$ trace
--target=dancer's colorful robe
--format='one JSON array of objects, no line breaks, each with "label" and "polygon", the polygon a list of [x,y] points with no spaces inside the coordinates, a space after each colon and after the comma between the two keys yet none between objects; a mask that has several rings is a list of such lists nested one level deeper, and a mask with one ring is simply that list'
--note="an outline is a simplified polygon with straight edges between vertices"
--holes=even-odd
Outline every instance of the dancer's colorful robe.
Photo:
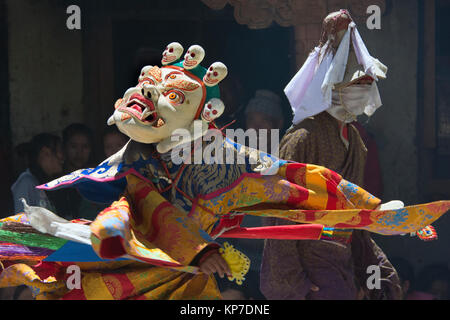
[{"label": "dancer's colorful robe", "polygon": [[[48,189],[64,185],[72,185],[89,198],[100,201],[120,200],[101,213],[91,225],[92,247],[100,258],[116,260],[76,259],[71,242],[67,242],[37,265],[32,253],[19,256],[19,260],[14,260],[14,254],[1,256],[5,269],[0,275],[0,287],[23,284],[30,286],[38,298],[91,299],[205,299],[221,298],[214,279],[198,272],[197,263],[200,251],[217,245],[212,237],[239,226],[243,214],[277,217],[303,223],[315,223],[337,228],[363,229],[387,235],[396,235],[414,232],[432,223],[450,208],[450,201],[445,201],[388,211],[376,211],[381,201],[332,171],[318,166],[278,161],[269,155],[260,155],[262,160],[253,165],[248,162],[252,155],[240,146],[226,141],[223,148],[245,153],[246,165],[214,165],[205,164],[177,165],[159,158],[151,145],[142,145],[131,141],[123,150],[94,169],[80,171],[43,186]],[[69,289],[65,283],[68,278],[67,265],[78,264],[82,271],[81,289]],[[275,170],[273,175],[262,175],[253,169],[264,163]],[[26,223],[24,215],[10,218],[3,221],[20,220]],[[173,181],[160,178],[168,173]]]}]

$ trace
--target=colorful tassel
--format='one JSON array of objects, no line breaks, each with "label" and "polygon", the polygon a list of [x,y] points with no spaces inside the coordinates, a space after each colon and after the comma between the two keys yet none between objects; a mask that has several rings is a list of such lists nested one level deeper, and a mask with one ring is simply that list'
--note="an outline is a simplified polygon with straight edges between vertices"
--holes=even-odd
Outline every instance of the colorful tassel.
[{"label": "colorful tassel", "polygon": [[0,242],[0,260],[33,260],[37,261],[42,260],[54,252],[55,251],[44,248],[34,247],[30,247],[22,245],[12,243]]},{"label": "colorful tassel", "polygon": [[245,276],[248,272],[250,267],[250,259],[246,255],[239,251],[235,249],[232,245],[225,241],[224,246],[219,251],[224,259],[228,264],[232,274],[232,276],[227,278],[231,281],[235,281],[238,285],[242,285],[243,281],[245,280]]},{"label": "colorful tassel", "polygon": [[320,237],[320,240],[324,240],[337,242],[346,245],[351,242],[352,230],[342,229],[337,229],[326,227],[324,227]]},{"label": "colorful tassel", "polygon": [[24,246],[42,248],[51,250],[55,251],[62,247],[67,241],[67,240],[59,238],[46,234],[41,233],[28,225],[14,222],[10,222],[4,223],[0,226],[0,241],[7,243],[17,244]]},{"label": "colorful tassel", "polygon": [[424,241],[428,241],[437,240],[438,237],[434,227],[430,225],[416,232],[416,234],[420,239]]}]

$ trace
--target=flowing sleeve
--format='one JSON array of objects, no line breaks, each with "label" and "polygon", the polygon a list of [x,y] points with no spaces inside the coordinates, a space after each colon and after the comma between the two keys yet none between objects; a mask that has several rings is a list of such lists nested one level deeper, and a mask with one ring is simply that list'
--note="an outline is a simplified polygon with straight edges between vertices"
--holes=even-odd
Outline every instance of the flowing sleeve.
[{"label": "flowing sleeve", "polygon": [[[310,291],[312,284],[303,266],[302,259],[295,240],[275,240],[267,239],[264,244],[262,264],[261,263],[260,283],[261,291],[267,299],[286,300],[304,300]],[[307,158],[307,145],[309,144],[308,133],[307,129],[300,129],[286,135],[281,141],[280,150],[280,156],[282,159],[294,161],[298,159],[303,160]],[[295,222],[269,217],[265,219],[265,224],[269,226],[292,224]]]},{"label": "flowing sleeve", "polygon": [[92,236],[91,238],[94,249],[102,258],[112,259],[124,256],[130,256],[143,262],[190,272],[195,272],[195,266],[190,265],[199,254],[210,248],[218,248],[219,246],[199,225],[184,212],[175,207],[157,192],[153,185],[133,175],[127,175],[127,191],[124,197],[103,211],[91,225]]}]

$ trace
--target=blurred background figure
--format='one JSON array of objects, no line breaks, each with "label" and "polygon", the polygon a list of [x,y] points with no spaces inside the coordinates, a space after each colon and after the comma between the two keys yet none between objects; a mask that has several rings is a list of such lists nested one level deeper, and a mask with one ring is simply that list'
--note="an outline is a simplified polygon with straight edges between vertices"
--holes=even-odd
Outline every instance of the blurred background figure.
[{"label": "blurred background figure", "polygon": [[[80,123],[72,123],[63,130],[63,149],[65,160],[63,170],[63,174],[67,174],[77,170],[92,167],[93,163],[92,147],[93,135],[91,129],[85,125]],[[76,189],[69,188],[48,192],[49,197],[55,205],[55,213],[68,220],[83,218],[93,220],[100,211],[100,207],[95,204],[88,201],[82,197]]]},{"label": "blurred background figure", "polygon": [[279,129],[283,127],[283,116],[280,96],[269,90],[261,89],[256,91],[254,96],[248,103],[245,110],[246,122],[246,128],[260,129]]},{"label": "blurred background figure", "polygon": [[91,129],[86,126],[86,125],[78,123],[72,123],[63,130],[63,149],[65,157],[64,168],[64,173],[69,173],[79,169],[86,168],[92,165],[92,147],[93,135]]},{"label": "blurred background figure", "polygon": [[[241,123],[240,118],[242,120],[241,113],[245,107],[245,101],[247,101],[245,94],[245,90],[241,80],[236,74],[230,74],[221,82],[220,89],[220,97],[223,102],[225,106],[225,110],[222,116],[215,120],[216,125],[221,128],[227,125],[231,128],[245,127],[245,123]],[[228,124],[233,123],[230,125]]]},{"label": "blurred background figure", "polygon": [[267,147],[258,145],[258,149],[265,151],[269,153],[274,153],[278,154],[278,150],[271,150],[271,143],[272,139],[271,132],[272,129],[278,129],[279,131],[278,137],[276,142],[278,147],[279,139],[284,123],[282,105],[282,100],[277,94],[269,90],[262,89],[256,91],[254,96],[247,105],[245,111],[245,125],[246,129],[255,129],[259,135],[259,130],[263,129],[267,129]]},{"label": "blurred background figure", "polygon": [[[258,149],[278,155],[278,146],[284,121],[283,117],[282,102],[280,96],[270,90],[262,89],[258,89],[249,101],[245,109],[245,130],[252,129],[256,130],[259,139],[261,129],[267,129],[267,144],[260,140],[258,142]],[[265,299],[259,289],[259,276],[264,244],[264,240],[248,239],[234,239],[237,247],[241,247],[249,257],[251,261],[250,271],[246,278],[252,289],[252,294],[248,293],[254,299]],[[242,227],[259,227],[263,225],[263,218],[249,215],[246,215],[242,223]],[[274,138],[271,134],[271,129],[279,129],[278,135]],[[276,139],[275,143],[276,151],[271,148],[273,139]]]},{"label": "blurred background figure", "polygon": [[110,157],[112,155],[119,151],[128,141],[128,137],[123,134],[118,130],[117,130],[116,126],[110,126],[105,129],[103,136],[103,146],[104,156],[105,156],[103,160]]},{"label": "blurred background figure", "polygon": [[[259,139],[261,129],[267,129],[267,141],[258,141],[258,149],[272,154],[271,145],[272,138],[279,140],[280,132],[277,137],[271,137],[271,129],[283,130],[283,119],[282,102],[280,97],[272,91],[260,89],[256,91],[254,95],[245,107],[245,116],[243,123],[237,124],[244,126],[246,130],[251,129],[256,130],[257,138]],[[219,285],[224,282],[225,288],[222,293],[226,300],[229,295],[236,298],[243,294],[246,299],[264,300],[265,299],[259,288],[259,276],[262,256],[264,245],[264,240],[260,239],[227,239],[226,241],[230,242],[239,250],[243,251],[249,258],[251,262],[249,271],[247,275],[244,283],[240,289],[232,288],[227,284],[228,280],[218,279]],[[263,225],[263,219],[260,217],[246,215],[241,224],[244,227],[259,227]],[[236,105],[238,102],[230,102]],[[275,148],[278,148],[278,140]],[[246,143],[247,147],[251,145]]]},{"label": "blurred background figure", "polygon": [[60,138],[55,135],[47,133],[42,133],[33,137],[29,143],[21,145],[26,155],[28,167],[18,178],[11,188],[14,201],[14,212],[18,213],[23,211],[23,205],[19,198],[25,198],[27,202],[30,206],[38,206],[46,208],[53,211],[55,210],[54,204],[49,199],[46,192],[35,188],[37,186],[47,182],[61,175],[63,170],[63,161],[64,161]]}]

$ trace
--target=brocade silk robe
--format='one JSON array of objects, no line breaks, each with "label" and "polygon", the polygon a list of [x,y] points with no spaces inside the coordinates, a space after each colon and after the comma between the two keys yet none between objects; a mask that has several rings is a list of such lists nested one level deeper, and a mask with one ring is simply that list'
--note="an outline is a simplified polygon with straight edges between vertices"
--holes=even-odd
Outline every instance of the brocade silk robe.
[{"label": "brocade silk robe", "polygon": [[[157,154],[153,146],[130,141],[123,149],[94,168],[82,169],[41,186],[45,190],[73,187],[89,200],[112,204],[100,213],[90,225],[90,243],[80,243],[40,233],[30,225],[27,215],[20,214],[0,220],[0,260],[4,266],[0,270],[0,288],[24,284],[31,288],[36,299],[216,299],[220,296],[214,277],[198,271],[199,262],[206,250],[218,249],[216,238],[231,232],[244,232],[239,224],[246,214],[310,224],[301,227],[312,228],[318,232],[305,232],[295,228],[294,239],[320,239],[339,240],[345,232],[338,229],[361,229],[386,235],[397,235],[417,231],[431,224],[450,208],[450,200],[407,207],[397,210],[376,210],[382,201],[327,168],[309,164],[288,162],[226,140],[217,150],[244,158],[244,164],[172,163],[170,156]],[[352,298],[356,289],[348,284],[352,281],[350,249],[342,248],[335,244],[321,242],[302,247],[303,242],[294,242],[305,251],[297,254],[311,259],[294,259],[299,266],[275,264],[275,270],[281,274],[291,267],[310,272],[305,278],[321,287],[320,295],[338,289]],[[361,272],[365,275],[365,266],[378,263],[385,258],[368,236],[354,238],[352,249],[361,241],[363,250],[352,256],[363,260]],[[77,288],[67,286],[68,268],[75,263],[81,270],[81,287]],[[291,272],[284,279],[301,288],[306,284],[291,277],[307,274]],[[280,227],[264,231],[263,238],[280,236]],[[387,278],[386,271],[392,270],[390,264],[382,262],[382,277]],[[326,245],[332,248],[323,254],[313,246],[323,249]],[[316,276],[328,279],[330,290]],[[283,239],[292,234],[282,227]],[[332,233],[321,226],[336,228]],[[382,280],[383,289],[392,287]],[[298,253],[288,249],[287,253],[294,256]],[[341,277],[337,276],[340,270],[345,270]],[[299,290],[285,291],[296,294]],[[264,168],[264,175],[258,170]],[[237,269],[236,276],[242,276]]]}]

